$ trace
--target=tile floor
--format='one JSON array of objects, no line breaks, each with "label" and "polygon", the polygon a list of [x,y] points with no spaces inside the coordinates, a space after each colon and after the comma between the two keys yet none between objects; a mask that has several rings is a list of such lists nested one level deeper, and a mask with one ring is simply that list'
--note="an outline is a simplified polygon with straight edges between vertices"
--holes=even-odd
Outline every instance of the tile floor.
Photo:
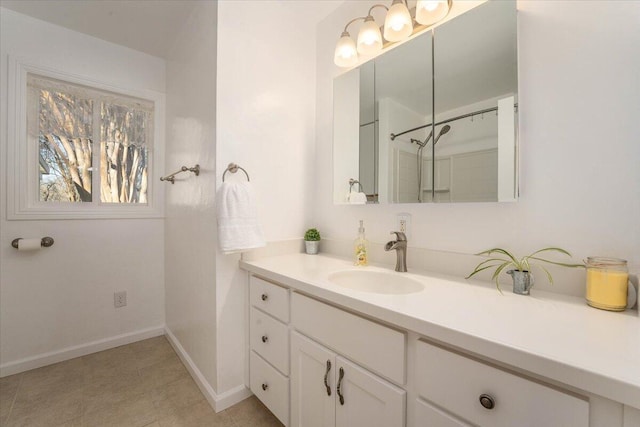
[{"label": "tile floor", "polygon": [[165,337],[157,337],[44,367],[0,379],[0,426],[34,426],[143,427],[186,426],[207,427],[282,427],[280,423],[254,396],[226,410],[215,414],[186,370]]}]

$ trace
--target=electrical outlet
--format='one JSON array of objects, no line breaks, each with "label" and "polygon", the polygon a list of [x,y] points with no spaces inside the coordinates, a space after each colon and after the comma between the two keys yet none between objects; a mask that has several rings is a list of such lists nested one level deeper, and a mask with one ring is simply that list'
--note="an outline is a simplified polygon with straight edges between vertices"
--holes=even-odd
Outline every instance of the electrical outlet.
[{"label": "electrical outlet", "polygon": [[397,231],[400,231],[404,233],[409,239],[410,231],[411,219],[411,215],[407,213],[399,213],[397,216]]},{"label": "electrical outlet", "polygon": [[114,307],[117,308],[123,307],[127,305],[127,295],[126,291],[122,291],[120,292],[115,292],[114,295]]}]

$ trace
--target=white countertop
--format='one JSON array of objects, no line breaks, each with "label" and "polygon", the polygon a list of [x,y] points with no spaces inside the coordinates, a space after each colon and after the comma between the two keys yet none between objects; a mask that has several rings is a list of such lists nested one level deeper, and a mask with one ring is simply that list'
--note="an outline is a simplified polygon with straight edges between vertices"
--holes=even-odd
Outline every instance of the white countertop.
[{"label": "white countertop", "polygon": [[392,273],[406,275],[423,283],[426,288],[421,292],[404,295],[377,294],[352,290],[330,283],[328,273],[348,269],[364,269],[390,272],[388,268],[372,266],[356,268],[347,260],[324,255],[309,255],[297,253],[240,262],[241,268],[311,295],[417,333],[558,382],[635,407],[640,409],[640,318],[635,310],[622,313],[602,311],[590,307],[580,298],[533,290],[530,296],[516,295],[506,288],[501,295],[493,284],[425,272],[413,273]]}]

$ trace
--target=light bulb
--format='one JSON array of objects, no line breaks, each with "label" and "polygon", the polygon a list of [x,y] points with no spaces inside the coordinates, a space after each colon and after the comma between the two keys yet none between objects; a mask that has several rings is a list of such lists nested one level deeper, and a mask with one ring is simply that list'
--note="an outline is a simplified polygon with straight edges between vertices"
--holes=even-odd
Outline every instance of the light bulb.
[{"label": "light bulb", "polygon": [[394,0],[392,5],[387,14],[384,27],[384,38],[389,41],[394,42],[400,41],[410,36],[413,31],[412,18],[405,4],[400,0]]},{"label": "light bulb", "polygon": [[427,0],[420,2],[422,3],[422,7],[427,11],[432,12],[438,8],[440,1],[436,0]]},{"label": "light bulb", "polygon": [[382,49],[382,36],[379,28],[370,14],[365,19],[364,23],[359,31],[357,45],[357,50],[360,54],[367,55],[372,55],[378,52]]},{"label": "light bulb", "polygon": [[357,54],[356,45],[352,38],[350,36],[348,32],[343,32],[336,46],[335,52],[334,59],[335,64],[340,67],[349,67],[354,66],[357,62],[358,58]]},{"label": "light bulb", "polygon": [[443,19],[449,13],[450,7],[450,2],[447,0],[418,0],[416,7],[416,21],[423,25],[432,25]]},{"label": "light bulb", "polygon": [[390,25],[393,30],[396,31],[401,31],[405,24],[406,23],[402,20],[400,19],[396,19],[392,21]]}]

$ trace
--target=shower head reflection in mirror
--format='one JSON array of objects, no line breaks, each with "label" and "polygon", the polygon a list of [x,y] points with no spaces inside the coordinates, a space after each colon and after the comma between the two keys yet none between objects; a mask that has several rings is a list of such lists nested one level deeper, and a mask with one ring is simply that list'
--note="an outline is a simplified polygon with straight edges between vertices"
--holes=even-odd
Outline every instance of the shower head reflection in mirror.
[{"label": "shower head reflection in mirror", "polygon": [[434,142],[434,147],[442,136],[450,131],[451,127],[450,125],[444,125],[446,126],[442,127],[439,133]]}]

